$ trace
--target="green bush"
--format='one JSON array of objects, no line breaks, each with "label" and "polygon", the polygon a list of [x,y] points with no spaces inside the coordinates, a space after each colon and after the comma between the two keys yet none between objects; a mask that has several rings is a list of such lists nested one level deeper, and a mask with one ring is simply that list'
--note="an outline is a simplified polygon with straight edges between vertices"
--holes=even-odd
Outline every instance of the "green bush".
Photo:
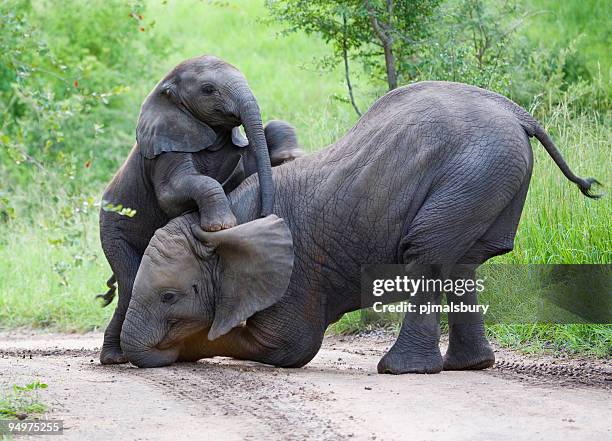
[{"label": "green bush", "polygon": [[[1,0],[0,6],[0,106],[3,110],[0,128],[0,253],[2,257],[0,284],[3,323],[11,323],[17,303],[22,302],[32,310],[48,311],[48,317],[35,319],[40,325],[62,323],[68,328],[73,327],[64,321],[66,315],[37,300],[41,290],[48,290],[56,300],[66,293],[77,291],[78,272],[105,280],[111,272],[102,258],[97,239],[96,221],[99,195],[103,184],[108,181],[134,142],[134,124],[145,89],[140,89],[141,78],[150,76],[170,49],[166,38],[151,32],[155,24],[144,19],[145,8],[142,4],[113,0],[91,0],[84,14],[83,3],[75,0],[32,2],[24,0]],[[88,297],[74,296],[97,307],[91,299],[95,291],[86,289]],[[81,324],[86,318],[71,317]]]}]

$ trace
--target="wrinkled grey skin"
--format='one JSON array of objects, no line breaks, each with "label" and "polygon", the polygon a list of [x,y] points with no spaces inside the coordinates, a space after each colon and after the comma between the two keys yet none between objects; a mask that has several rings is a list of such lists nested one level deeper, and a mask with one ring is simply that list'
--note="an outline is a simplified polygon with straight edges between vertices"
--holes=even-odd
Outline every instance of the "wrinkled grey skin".
[{"label": "wrinkled grey skin", "polygon": [[[491,257],[512,251],[515,234],[529,185],[533,162],[529,136],[538,138],[566,176],[589,197],[592,180],[579,179],[570,170],[542,128],[527,112],[502,96],[478,88],[457,83],[425,82],[394,90],[380,99],[341,140],[324,150],[273,169],[276,190],[274,212],[285,221],[270,217],[260,221],[257,180],[248,179],[228,196],[240,226],[220,232],[205,233],[197,225],[197,216],[190,214],[175,219],[156,233],[141,263],[121,336],[122,347],[130,362],[144,368],[214,356],[227,356],[287,367],[299,367],[310,361],[319,350],[326,327],[347,312],[360,309],[360,267],[365,263],[442,263],[445,278],[474,278],[474,268]],[[378,364],[379,373],[436,373],[442,370],[483,369],[494,364],[494,354],[485,337],[481,315],[466,323],[455,314],[449,314],[450,345],[444,358],[439,351],[439,317],[407,313],[396,342]],[[231,247],[242,248],[250,256],[255,254],[265,286],[256,284],[258,275],[242,265],[239,252],[227,253]],[[272,248],[248,244],[265,234]],[[422,301],[440,302],[440,294],[418,296]],[[463,294],[462,302],[477,302],[475,291]],[[287,262],[289,236],[293,244],[293,263]]]},{"label": "wrinkled grey skin", "polygon": [[[102,210],[100,214],[100,235],[103,249],[114,274],[107,283],[110,289],[103,297],[107,305],[113,299],[116,281],[121,295],[112,319],[106,330],[100,358],[103,365],[126,362],[119,345],[120,331],[128,304],[134,279],[144,251],[156,229],[166,224],[170,219],[187,211],[198,209],[200,225],[204,230],[215,231],[236,226],[236,220],[225,194],[241,182],[246,176],[258,172],[263,207],[262,214],[270,214],[273,195],[269,155],[276,165],[301,155],[293,127],[283,121],[273,121],[263,128],[258,105],[244,77],[235,67],[215,57],[203,56],[182,62],[163,78],[147,98],[141,109],[137,130],[137,142],[123,165],[104,192],[103,200],[115,205],[121,204],[138,212],[133,218]],[[247,139],[240,134],[238,125],[243,125]]]}]

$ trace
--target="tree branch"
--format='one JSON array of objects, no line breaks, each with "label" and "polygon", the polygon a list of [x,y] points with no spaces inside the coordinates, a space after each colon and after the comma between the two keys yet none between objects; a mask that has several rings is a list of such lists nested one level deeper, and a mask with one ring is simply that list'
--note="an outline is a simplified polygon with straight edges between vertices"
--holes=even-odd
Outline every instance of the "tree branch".
[{"label": "tree branch", "polygon": [[388,30],[391,26],[391,22],[393,10],[393,4],[391,0],[387,0],[387,11],[389,14],[389,21],[386,26],[380,24],[370,3],[369,0],[365,0],[364,4],[368,12],[368,16],[373,30],[382,43],[384,52],[388,86],[390,91],[397,88],[397,73],[395,65],[395,58],[393,52],[393,36],[384,29],[386,27]]},{"label": "tree branch", "polygon": [[360,118],[362,115],[355,101],[350,76],[349,67],[347,34],[348,32],[346,14],[343,14],[343,31],[342,50],[342,54],[344,62],[345,72],[345,77],[351,104]]}]

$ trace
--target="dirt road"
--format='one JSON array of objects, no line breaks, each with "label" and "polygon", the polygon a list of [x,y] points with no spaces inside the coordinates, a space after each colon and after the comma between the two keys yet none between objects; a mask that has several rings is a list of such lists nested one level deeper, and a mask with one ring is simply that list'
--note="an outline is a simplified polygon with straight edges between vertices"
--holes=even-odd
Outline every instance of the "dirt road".
[{"label": "dirt road", "polygon": [[221,358],[155,369],[141,370],[128,365],[105,367],[98,364],[97,353],[103,337],[97,333],[81,336],[27,333],[0,334],[0,385],[25,384],[37,379],[50,384],[40,397],[50,406],[49,418],[64,419],[64,440],[120,439],[270,440],[338,440],[509,440],[612,439],[612,367],[609,361],[592,362],[520,356],[498,348],[498,367],[478,372],[446,372],[436,375],[415,375],[393,376],[376,374],[376,363],[392,342],[392,336],[379,334],[362,337],[328,337],[317,357],[306,368],[290,370]]}]

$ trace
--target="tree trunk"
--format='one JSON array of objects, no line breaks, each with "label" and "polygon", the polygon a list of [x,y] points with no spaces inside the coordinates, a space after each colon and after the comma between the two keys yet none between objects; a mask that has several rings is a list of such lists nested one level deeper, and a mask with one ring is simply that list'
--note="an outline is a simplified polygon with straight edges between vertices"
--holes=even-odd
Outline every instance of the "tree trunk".
[{"label": "tree trunk", "polygon": [[394,54],[393,53],[393,37],[389,29],[392,25],[393,7],[393,3],[391,0],[387,0],[388,23],[386,25],[382,25],[376,16],[376,11],[371,6],[370,2],[366,0],[365,4],[370,22],[375,34],[381,42],[384,51],[387,79],[389,90],[397,89],[397,73]]},{"label": "tree trunk", "polygon": [[398,87],[397,80],[397,74],[395,64],[395,58],[392,49],[392,45],[390,44],[387,45],[383,43],[384,52],[385,56],[385,61],[386,67],[387,79],[389,90],[392,90]]},{"label": "tree trunk", "polygon": [[351,104],[360,118],[362,115],[355,101],[354,97],[353,90],[350,78],[349,67],[348,55],[347,38],[347,23],[346,16],[347,15],[343,14],[343,33],[342,54],[344,62],[345,72],[345,77],[349,95]]}]

